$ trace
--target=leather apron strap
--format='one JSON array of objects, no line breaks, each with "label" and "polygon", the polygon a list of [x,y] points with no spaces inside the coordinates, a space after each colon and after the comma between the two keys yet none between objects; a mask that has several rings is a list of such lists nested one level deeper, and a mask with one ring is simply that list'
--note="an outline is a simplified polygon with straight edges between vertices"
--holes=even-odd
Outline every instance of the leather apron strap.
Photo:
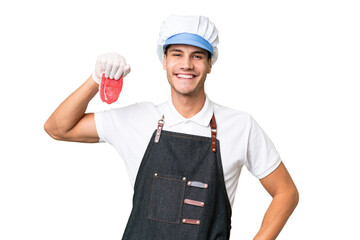
[{"label": "leather apron strap", "polygon": [[216,142],[217,130],[217,126],[215,118],[215,117],[214,113],[210,122],[211,130],[212,146],[212,151],[215,152],[216,152]]}]

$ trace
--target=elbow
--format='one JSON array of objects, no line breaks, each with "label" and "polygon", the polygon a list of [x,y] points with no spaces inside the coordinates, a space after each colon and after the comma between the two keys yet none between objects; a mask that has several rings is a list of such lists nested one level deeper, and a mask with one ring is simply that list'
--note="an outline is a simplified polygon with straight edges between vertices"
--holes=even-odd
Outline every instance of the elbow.
[{"label": "elbow", "polygon": [[295,198],[296,206],[295,207],[298,205],[300,197],[299,194],[298,190],[296,188],[296,194]]},{"label": "elbow", "polygon": [[56,140],[62,140],[61,134],[58,133],[58,131],[56,131],[56,128],[54,128],[49,120],[47,120],[44,125],[44,129],[47,134],[51,137]]},{"label": "elbow", "polygon": [[299,193],[296,187],[291,191],[291,200],[292,210],[294,210],[297,206],[299,202],[299,197],[300,199]]},{"label": "elbow", "polygon": [[297,206],[299,202],[299,193],[296,187],[294,186],[274,196],[274,200],[275,199],[279,200],[286,211],[290,214],[294,211]]}]

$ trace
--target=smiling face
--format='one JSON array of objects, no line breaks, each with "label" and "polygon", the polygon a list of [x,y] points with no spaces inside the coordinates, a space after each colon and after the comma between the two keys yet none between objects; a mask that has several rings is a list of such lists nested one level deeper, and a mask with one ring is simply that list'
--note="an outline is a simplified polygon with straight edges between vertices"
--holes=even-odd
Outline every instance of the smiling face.
[{"label": "smiling face", "polygon": [[205,95],[204,87],[204,83],[206,79],[207,74],[211,72],[211,61],[209,57],[207,51],[201,48],[189,45],[170,45],[167,50],[167,52],[164,56],[163,63],[163,67],[167,72],[167,76],[170,86],[171,84],[172,97],[175,94],[179,94],[183,96],[193,96],[199,94]]}]

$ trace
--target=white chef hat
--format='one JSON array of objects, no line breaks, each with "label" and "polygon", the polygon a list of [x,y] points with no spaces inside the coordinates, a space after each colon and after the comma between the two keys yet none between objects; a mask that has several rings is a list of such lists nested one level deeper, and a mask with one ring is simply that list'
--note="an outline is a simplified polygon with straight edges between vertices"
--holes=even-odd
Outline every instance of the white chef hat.
[{"label": "white chef hat", "polygon": [[214,24],[207,17],[201,16],[178,16],[172,15],[165,19],[162,23],[160,29],[159,38],[157,46],[157,50],[158,56],[161,62],[162,62],[164,54],[164,50],[168,45],[173,44],[183,44],[195,46],[202,48],[210,52],[212,57],[211,59],[213,65],[216,61],[218,56],[218,51],[217,46],[219,42],[218,32]]}]

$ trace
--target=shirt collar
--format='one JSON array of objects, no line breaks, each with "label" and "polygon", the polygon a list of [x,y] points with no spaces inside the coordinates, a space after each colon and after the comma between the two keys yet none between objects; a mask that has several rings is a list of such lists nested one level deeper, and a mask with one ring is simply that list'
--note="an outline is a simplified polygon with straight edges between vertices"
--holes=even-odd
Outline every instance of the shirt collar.
[{"label": "shirt collar", "polygon": [[191,121],[200,125],[205,126],[205,127],[210,125],[209,124],[213,114],[213,104],[209,99],[207,95],[206,94],[205,102],[203,108],[195,115],[191,118],[187,119],[182,116],[176,109],[173,104],[172,101],[171,96],[169,99],[167,105],[164,112],[165,120],[165,124],[170,127],[184,122],[187,121]]}]

